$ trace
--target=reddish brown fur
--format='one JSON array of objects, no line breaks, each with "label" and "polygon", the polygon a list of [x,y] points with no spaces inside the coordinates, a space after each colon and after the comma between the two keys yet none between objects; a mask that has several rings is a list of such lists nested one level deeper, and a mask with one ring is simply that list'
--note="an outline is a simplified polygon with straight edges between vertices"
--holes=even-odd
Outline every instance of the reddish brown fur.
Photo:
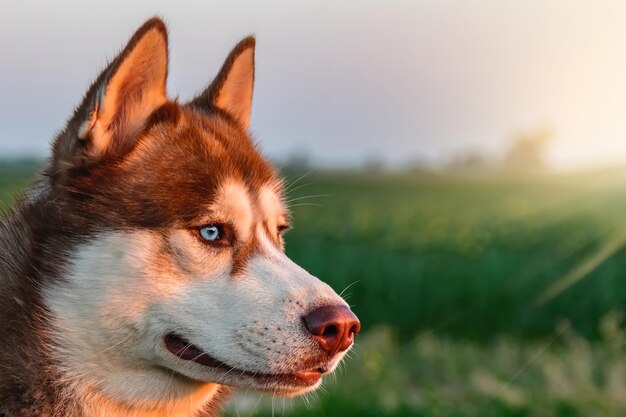
[{"label": "reddish brown fur", "polygon": [[[254,38],[247,38],[234,49],[215,81],[205,92],[185,106],[170,100],[151,114],[142,130],[130,139],[120,132],[107,152],[96,157],[91,153],[89,140],[79,140],[78,132],[82,122],[90,117],[99,98],[99,90],[146,31],[156,28],[165,34],[165,27],[159,19],[151,19],[140,28],[123,51],[102,73],[88,90],[82,103],[54,142],[52,157],[33,188],[47,190],[36,198],[33,190],[4,216],[0,225],[0,362],[0,410],[12,416],[80,416],[80,404],[72,403],[75,399],[61,396],[63,377],[48,354],[47,313],[40,298],[41,288],[62,277],[68,254],[80,243],[103,231],[146,228],[166,233],[166,229],[199,227],[219,185],[231,177],[246,185],[253,200],[261,186],[277,184],[275,172],[268,162],[262,158],[247,132],[227,113],[211,104],[237,54],[254,45]],[[235,246],[233,274],[245,267],[245,260],[255,249],[255,241]],[[222,388],[221,394],[206,408],[205,416],[213,415],[228,391]]]}]

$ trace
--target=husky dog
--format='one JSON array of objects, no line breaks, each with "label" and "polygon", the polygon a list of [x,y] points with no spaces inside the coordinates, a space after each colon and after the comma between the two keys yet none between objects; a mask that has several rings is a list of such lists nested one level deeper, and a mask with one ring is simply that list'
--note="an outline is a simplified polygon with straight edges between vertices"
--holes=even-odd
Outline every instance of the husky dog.
[{"label": "husky dog", "polygon": [[220,411],[220,404],[235,387],[293,396],[318,388],[323,376],[333,371],[351,345],[361,325],[344,300],[329,287],[290,261],[284,253],[282,236],[291,221],[282,196],[282,183],[274,169],[259,153],[248,133],[254,77],[254,37],[245,38],[234,48],[209,88],[185,104],[167,98],[166,83],[168,60],[166,26],[155,17],[139,28],[119,55],[101,72],[53,144],[52,155],[35,184],[3,219],[0,228],[0,412],[8,416],[147,416],[211,416]]}]

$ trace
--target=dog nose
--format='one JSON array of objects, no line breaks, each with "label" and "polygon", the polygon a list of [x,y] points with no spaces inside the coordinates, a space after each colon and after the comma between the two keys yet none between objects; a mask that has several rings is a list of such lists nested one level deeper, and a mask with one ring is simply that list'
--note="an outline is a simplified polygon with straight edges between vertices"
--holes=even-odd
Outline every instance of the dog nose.
[{"label": "dog nose", "polygon": [[354,335],[358,333],[360,329],[360,323],[358,319],[347,306],[328,305],[315,309],[303,318],[307,329],[317,341],[322,349],[328,352],[331,356],[339,352],[347,350],[352,344],[354,339]]}]

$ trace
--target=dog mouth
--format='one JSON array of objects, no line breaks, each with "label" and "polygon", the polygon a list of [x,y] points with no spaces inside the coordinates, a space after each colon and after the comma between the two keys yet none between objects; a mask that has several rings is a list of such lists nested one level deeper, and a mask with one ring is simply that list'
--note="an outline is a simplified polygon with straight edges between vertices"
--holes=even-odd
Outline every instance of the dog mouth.
[{"label": "dog mouth", "polygon": [[324,367],[320,367],[312,369],[307,369],[291,373],[278,374],[254,372],[234,367],[213,357],[186,339],[174,333],[169,333],[164,338],[164,343],[167,350],[180,359],[197,363],[203,366],[218,369],[227,373],[233,373],[238,377],[246,376],[250,377],[256,381],[262,389],[266,389],[272,391],[284,391],[287,395],[293,390],[308,388],[313,387],[328,370]]}]

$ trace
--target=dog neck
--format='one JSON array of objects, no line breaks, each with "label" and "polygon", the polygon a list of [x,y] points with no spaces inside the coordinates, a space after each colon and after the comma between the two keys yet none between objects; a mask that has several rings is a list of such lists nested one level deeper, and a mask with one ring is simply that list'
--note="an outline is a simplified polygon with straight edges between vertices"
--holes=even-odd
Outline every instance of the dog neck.
[{"label": "dog neck", "polygon": [[130,405],[118,403],[103,394],[89,390],[81,389],[73,396],[78,400],[75,414],[70,417],[181,417],[213,417],[218,415],[221,410],[221,405],[230,392],[229,388],[214,384],[204,384],[199,389],[187,396],[178,398],[161,399],[151,404],[147,403],[134,405]]},{"label": "dog neck", "polygon": [[214,384],[209,384],[189,397],[161,401],[152,405],[131,406],[119,403],[96,392],[91,392],[85,389],[77,390],[58,387],[60,381],[53,381],[52,384],[28,387],[27,391],[21,392],[27,396],[13,402],[5,403],[0,406],[0,417],[30,417],[34,416],[49,417],[190,417],[216,417],[220,414],[223,403],[230,393],[230,388]]}]

